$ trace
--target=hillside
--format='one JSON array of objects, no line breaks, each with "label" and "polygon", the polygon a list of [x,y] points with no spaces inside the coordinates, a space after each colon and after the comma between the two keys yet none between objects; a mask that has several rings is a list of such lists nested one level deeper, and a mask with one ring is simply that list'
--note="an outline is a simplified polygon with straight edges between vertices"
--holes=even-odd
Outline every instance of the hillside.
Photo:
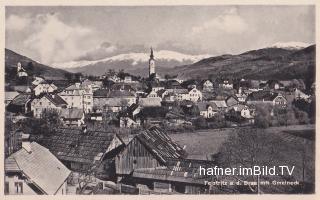
[{"label": "hillside", "polygon": [[11,50],[7,49],[5,49],[5,79],[6,83],[10,83],[14,84],[16,77],[17,63],[20,62],[30,77],[33,75],[64,78],[70,74],[72,74],[70,72],[66,72],[65,70],[53,68],[42,64],[35,61],[29,58],[19,54]]},{"label": "hillside", "polygon": [[187,78],[203,78],[223,76],[227,77],[231,76],[234,78],[269,79],[275,79],[282,80],[298,78],[306,80],[306,84],[312,83],[315,79],[315,45],[312,45],[306,48],[298,49],[268,48],[250,51],[237,55],[224,55],[205,59],[190,65],[179,66],[167,72],[167,73],[179,75],[179,77],[186,79]]}]

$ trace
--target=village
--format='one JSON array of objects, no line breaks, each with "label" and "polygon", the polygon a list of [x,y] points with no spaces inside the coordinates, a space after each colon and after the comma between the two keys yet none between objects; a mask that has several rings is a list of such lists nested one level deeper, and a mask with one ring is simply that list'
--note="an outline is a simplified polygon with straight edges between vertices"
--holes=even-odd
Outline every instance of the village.
[{"label": "village", "polygon": [[203,194],[228,193],[229,188],[210,186],[206,182],[220,180],[216,177],[199,175],[199,167],[211,167],[217,165],[215,158],[199,159],[189,156],[186,146],[174,140],[171,135],[202,130],[211,131],[230,129],[284,127],[294,125],[314,124],[315,88],[314,83],[308,90],[301,79],[285,80],[258,80],[230,77],[221,75],[216,78],[182,80],[178,76],[172,75],[161,76],[157,72],[156,56],[151,48],[149,59],[149,77],[143,77],[132,75],[123,71],[110,70],[98,77],[80,75],[69,80],[42,76],[30,76],[28,71],[19,61],[16,68],[17,85],[6,85],[5,97],[6,115],[5,156],[5,194],[12,194]]}]

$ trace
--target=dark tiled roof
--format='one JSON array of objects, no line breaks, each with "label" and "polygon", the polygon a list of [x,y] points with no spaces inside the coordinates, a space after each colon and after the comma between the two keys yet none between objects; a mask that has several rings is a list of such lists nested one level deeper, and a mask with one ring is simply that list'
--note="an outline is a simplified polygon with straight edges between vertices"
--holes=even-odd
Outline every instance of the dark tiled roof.
[{"label": "dark tiled roof", "polygon": [[59,95],[55,94],[47,94],[44,96],[54,104],[57,106],[60,106],[67,105],[67,104]]},{"label": "dark tiled roof", "polygon": [[151,128],[143,131],[139,134],[136,136],[140,142],[144,144],[151,152],[155,157],[165,163],[168,158],[182,158],[186,156],[186,152],[175,142],[163,131],[158,128],[154,127]]},{"label": "dark tiled roof", "polygon": [[218,108],[216,104],[212,102],[198,102],[197,105],[200,111],[205,111],[207,110],[209,106],[211,106],[213,110],[218,110]]},{"label": "dark tiled roof", "polygon": [[110,89],[113,90],[122,90],[131,91],[135,91],[136,89],[129,84],[121,83],[115,83],[117,84],[113,84]]},{"label": "dark tiled roof", "polygon": [[61,160],[77,162],[86,163],[91,163],[94,161],[94,157],[101,153],[105,153],[109,146],[115,135],[114,133],[88,130],[84,133],[81,128],[57,128],[55,132],[39,140],[39,142],[48,148],[55,155]]},{"label": "dark tiled roof", "polygon": [[126,97],[134,97],[134,94],[132,92],[125,90],[122,91],[118,90],[110,90],[112,91],[105,89],[101,89],[94,91],[93,96],[95,97],[99,97],[114,98],[119,97],[117,98]]},{"label": "dark tiled roof", "polygon": [[17,96],[12,100],[10,104],[14,105],[18,105],[20,106],[24,105],[31,99],[31,95],[29,94],[20,94]]},{"label": "dark tiled roof", "polygon": [[259,92],[254,92],[248,95],[247,100],[250,101],[272,101],[279,95],[278,93],[274,93],[269,91],[257,91]]}]

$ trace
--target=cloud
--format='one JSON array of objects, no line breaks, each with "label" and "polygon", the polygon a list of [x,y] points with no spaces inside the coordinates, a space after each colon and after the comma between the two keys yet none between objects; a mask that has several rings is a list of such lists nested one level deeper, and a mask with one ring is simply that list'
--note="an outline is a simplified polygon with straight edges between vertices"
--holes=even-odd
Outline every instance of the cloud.
[{"label": "cloud", "polygon": [[218,31],[230,34],[240,34],[244,32],[248,27],[248,25],[245,21],[238,13],[236,8],[233,8],[228,10],[222,14],[210,20],[205,22],[199,26],[196,26],[192,27],[192,33],[193,35],[200,34],[210,31]]},{"label": "cloud", "polygon": [[31,19],[28,17],[21,17],[17,15],[13,15],[13,14],[9,16],[7,20],[6,18],[6,28],[7,30],[18,31],[22,30],[29,26],[31,22]]},{"label": "cloud", "polygon": [[69,60],[77,57],[82,54],[94,43],[95,43],[94,30],[90,29],[90,28],[78,25],[69,25],[60,20],[58,13],[53,13],[49,14],[40,14],[32,19],[32,25],[31,29],[35,32],[24,40],[23,45],[28,49],[37,53],[40,57],[40,61],[46,64],[51,64],[55,62],[61,62]]}]

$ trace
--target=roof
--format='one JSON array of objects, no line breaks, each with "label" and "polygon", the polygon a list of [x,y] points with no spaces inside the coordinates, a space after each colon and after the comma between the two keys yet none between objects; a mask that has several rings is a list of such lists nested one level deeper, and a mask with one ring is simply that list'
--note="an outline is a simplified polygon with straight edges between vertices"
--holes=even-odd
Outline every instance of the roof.
[{"label": "roof", "polygon": [[279,94],[280,93],[276,93],[268,91],[258,91],[256,92],[252,92],[252,93],[248,95],[247,100],[248,101],[273,101]]},{"label": "roof", "polygon": [[35,142],[30,143],[31,151],[30,153],[23,148],[18,151],[5,160],[5,168],[6,172],[19,170],[25,174],[28,178],[31,181],[47,194],[55,194],[68,177],[70,175],[71,171],[64,166],[48,149]]},{"label": "roof", "polygon": [[132,92],[125,90],[119,91],[121,90],[110,90],[112,91],[105,89],[99,89],[95,91],[94,90],[93,96],[96,97],[115,98],[114,97],[124,98],[127,97],[135,97],[135,96]]},{"label": "roof", "polygon": [[224,101],[226,100],[212,100],[209,102],[215,103],[218,108],[226,108],[227,106],[226,102]]},{"label": "roof", "polygon": [[153,127],[149,129],[142,131],[136,136],[139,141],[159,160],[164,163],[166,162],[168,158],[182,158],[186,156],[186,152],[175,142],[163,131],[157,127]]},{"label": "roof", "polygon": [[29,94],[20,94],[14,98],[11,102],[10,104],[21,106],[25,105],[31,98],[31,95]]},{"label": "roof", "polygon": [[213,110],[218,110],[218,108],[216,104],[212,102],[198,102],[197,105],[199,109],[199,111],[205,111],[207,110],[209,106],[211,106]]},{"label": "roof", "polygon": [[110,89],[112,90],[116,90],[120,91],[121,90],[129,91],[133,91],[137,90],[130,85],[131,84],[121,83],[116,83],[112,85]]},{"label": "roof", "polygon": [[61,112],[60,116],[66,119],[81,119],[83,115],[83,110],[78,108],[68,108],[66,109],[62,109]]},{"label": "roof", "polygon": [[15,91],[6,91],[5,94],[5,99],[8,100],[13,100],[17,95],[18,97],[19,93]]},{"label": "roof", "polygon": [[187,89],[178,89],[174,91],[174,93],[181,94],[188,94],[189,92],[189,90]]},{"label": "roof", "polygon": [[77,162],[86,163],[91,163],[94,161],[94,157],[100,153],[106,153],[106,151],[111,142],[116,135],[110,132],[97,131],[93,130],[88,130],[85,132],[80,128],[57,128],[53,133],[39,140],[39,142],[49,149],[55,155],[61,160]]},{"label": "roof", "polygon": [[158,96],[161,96],[168,90],[162,89],[156,92]]},{"label": "roof", "polygon": [[139,101],[139,105],[145,107],[157,107],[161,106],[161,101],[163,100],[159,97],[150,97],[146,98],[140,98]]},{"label": "roof", "polygon": [[67,105],[67,104],[59,95],[55,94],[45,94],[44,97],[45,97],[50,101],[57,106],[60,106]]}]

